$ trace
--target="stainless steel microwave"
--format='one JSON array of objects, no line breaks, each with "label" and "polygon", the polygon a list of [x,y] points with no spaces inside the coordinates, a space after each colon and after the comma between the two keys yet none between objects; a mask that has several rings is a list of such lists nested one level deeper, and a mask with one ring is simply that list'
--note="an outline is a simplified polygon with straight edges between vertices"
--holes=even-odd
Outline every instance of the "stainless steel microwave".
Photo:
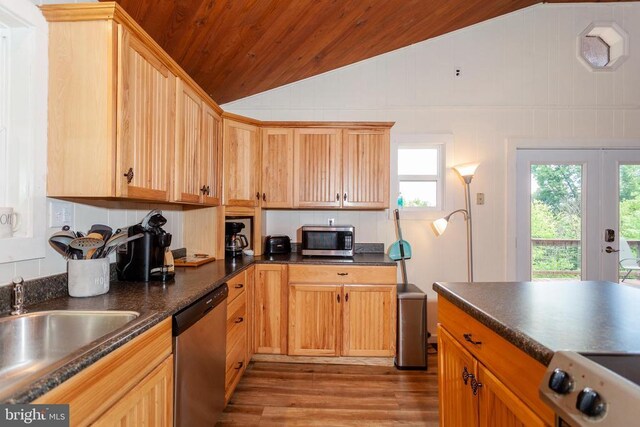
[{"label": "stainless steel microwave", "polygon": [[331,226],[313,225],[306,225],[302,227],[302,255],[313,256],[337,256],[350,257],[354,255],[355,237],[355,230],[353,226],[349,225],[335,225]]}]

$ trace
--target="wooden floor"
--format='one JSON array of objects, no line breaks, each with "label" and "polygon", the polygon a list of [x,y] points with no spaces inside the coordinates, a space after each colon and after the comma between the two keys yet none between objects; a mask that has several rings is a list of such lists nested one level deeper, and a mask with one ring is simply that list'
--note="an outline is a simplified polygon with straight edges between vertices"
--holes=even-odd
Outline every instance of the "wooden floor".
[{"label": "wooden floor", "polygon": [[251,362],[217,425],[260,426],[438,426],[437,355],[429,355],[429,369],[425,371],[400,371],[392,367]]}]

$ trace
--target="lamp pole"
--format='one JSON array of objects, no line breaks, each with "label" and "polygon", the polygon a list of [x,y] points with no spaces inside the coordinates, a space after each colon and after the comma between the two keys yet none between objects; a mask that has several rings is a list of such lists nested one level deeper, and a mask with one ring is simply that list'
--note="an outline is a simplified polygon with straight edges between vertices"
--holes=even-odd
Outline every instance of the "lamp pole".
[{"label": "lamp pole", "polygon": [[467,253],[468,275],[468,282],[474,282],[473,271],[473,254],[472,231],[472,222],[471,207],[470,184],[471,180],[474,176],[465,176],[463,178],[465,185],[465,190],[466,196],[465,203],[466,207],[467,243]]}]

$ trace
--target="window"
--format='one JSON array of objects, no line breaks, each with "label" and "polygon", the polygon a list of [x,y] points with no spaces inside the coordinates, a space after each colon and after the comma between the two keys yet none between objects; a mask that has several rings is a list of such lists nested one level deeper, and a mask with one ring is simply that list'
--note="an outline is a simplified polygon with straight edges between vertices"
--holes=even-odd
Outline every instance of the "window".
[{"label": "window", "polygon": [[614,70],[628,58],[628,36],[626,32],[616,24],[612,22],[591,23],[579,36],[578,50],[578,57],[587,68],[593,71],[601,71]]},{"label": "window", "polygon": [[395,163],[397,174],[397,185],[393,186],[395,193],[391,192],[398,207],[407,211],[423,212],[444,210],[445,157],[447,144],[452,140],[451,135],[401,135],[396,138]]}]

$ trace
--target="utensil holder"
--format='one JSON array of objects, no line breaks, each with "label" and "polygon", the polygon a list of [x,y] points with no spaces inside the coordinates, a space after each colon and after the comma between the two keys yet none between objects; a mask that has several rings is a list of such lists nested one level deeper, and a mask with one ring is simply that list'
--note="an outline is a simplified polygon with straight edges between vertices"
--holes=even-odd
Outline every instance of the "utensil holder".
[{"label": "utensil holder", "polygon": [[68,291],[70,296],[75,297],[87,297],[101,295],[109,291],[110,277],[110,266],[108,258],[97,258],[99,259],[79,260],[68,260]]}]

